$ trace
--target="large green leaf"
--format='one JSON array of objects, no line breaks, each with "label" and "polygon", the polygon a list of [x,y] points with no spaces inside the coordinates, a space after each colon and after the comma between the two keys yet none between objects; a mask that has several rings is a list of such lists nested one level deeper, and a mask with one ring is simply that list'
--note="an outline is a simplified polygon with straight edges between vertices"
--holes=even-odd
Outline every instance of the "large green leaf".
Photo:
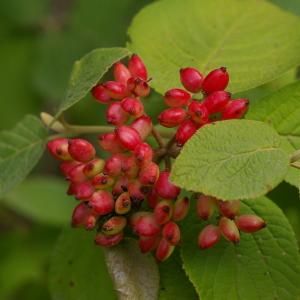
[{"label": "large green leaf", "polygon": [[280,209],[272,202],[266,198],[262,198],[254,200],[242,202],[242,213],[257,214],[266,220],[267,224],[266,228],[254,234],[241,234],[241,240],[238,245],[234,245],[224,240],[211,249],[201,250],[197,247],[197,236],[202,227],[194,214],[189,216],[183,227],[183,234],[185,242],[182,248],[182,255],[185,269],[196,288],[202,300],[252,300],[256,299],[273,300],[294,300],[299,299],[300,291],[300,259],[294,234],[291,227]]},{"label": "large green leaf", "polygon": [[96,84],[115,62],[129,55],[130,53],[127,49],[123,48],[100,48],[92,51],[88,54],[84,56],[81,60],[75,62],[71,75],[66,97],[59,107],[57,115],[61,114],[63,112],[68,109],[79,101],[84,98],[94,85]]},{"label": "large green leaf", "polygon": [[[252,103],[246,118],[250,119],[259,120],[267,123],[271,125],[275,128],[282,138],[282,147],[290,154],[296,150],[300,149],[300,128],[299,124],[300,116],[300,104],[299,100],[300,96],[300,83],[296,82],[287,86],[272,94]],[[297,187],[299,183],[300,172],[296,169],[290,167],[286,177],[286,181]]]},{"label": "large green leaf", "polygon": [[51,261],[49,275],[49,287],[53,300],[87,300],[104,299],[106,300],[117,299],[113,286],[106,267],[102,249],[94,245],[93,240],[94,233],[90,233],[79,229],[70,229],[64,231],[57,242]]},{"label": "large green leaf", "polygon": [[250,0],[246,1],[232,0],[217,0],[213,1],[199,0],[165,0],[154,3],[143,9],[135,18],[129,30],[131,41],[128,48],[140,54],[149,67],[149,72],[154,79],[153,86],[160,92],[164,92],[168,89],[179,85],[179,69],[186,66],[195,66],[205,73],[220,66],[227,66],[231,75],[230,91],[235,92],[246,90],[272,80],[291,68],[298,65],[300,61],[300,42],[299,19],[293,15],[280,9],[276,6],[264,1]]},{"label": "large green leaf", "polygon": [[0,136],[0,197],[24,179],[33,168],[39,160],[43,152],[45,139],[47,135],[47,131],[38,118],[29,115],[23,118],[11,131],[1,131]]},{"label": "large green leaf", "polygon": [[222,199],[227,200],[255,198],[265,194],[281,182],[286,174],[289,163],[289,155],[280,148],[281,139],[274,129],[262,122],[246,120],[231,120],[216,123],[202,128],[189,140],[176,160],[172,172],[171,180],[179,186],[191,191],[204,193]]},{"label": "large green leaf", "polygon": [[70,223],[72,211],[76,203],[73,199],[66,194],[67,186],[63,180],[48,176],[42,177],[34,177],[26,180],[4,198],[2,202],[15,211],[37,222],[57,226],[66,225]]}]

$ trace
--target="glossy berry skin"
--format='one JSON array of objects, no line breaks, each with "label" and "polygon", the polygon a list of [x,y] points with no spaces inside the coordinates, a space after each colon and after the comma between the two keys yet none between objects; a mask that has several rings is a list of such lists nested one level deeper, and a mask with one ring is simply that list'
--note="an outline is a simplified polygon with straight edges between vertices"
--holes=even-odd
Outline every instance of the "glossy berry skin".
[{"label": "glossy berry skin", "polygon": [[240,210],[240,201],[238,200],[234,200],[230,201],[220,201],[218,202],[219,208],[220,213],[224,216],[230,219],[232,219],[239,214]]},{"label": "glossy berry skin", "polygon": [[71,169],[68,173],[67,179],[74,183],[78,183],[86,181],[88,179],[84,173],[84,169],[85,165],[83,164],[79,164]]},{"label": "glossy berry skin", "polygon": [[162,238],[160,241],[156,250],[155,256],[158,261],[162,262],[168,259],[173,252],[175,248],[174,246],[169,243],[166,239]]},{"label": "glossy berry skin", "polygon": [[156,236],[148,237],[140,236],[139,241],[139,247],[142,253],[145,253],[153,251],[157,247],[159,242],[159,238]]},{"label": "glossy berry skin", "polygon": [[68,177],[69,172],[75,167],[81,164],[80,162],[74,161],[63,161],[60,165],[60,167],[59,167],[62,174],[66,177]]},{"label": "glossy berry skin", "polygon": [[124,149],[121,145],[117,137],[116,133],[107,133],[99,136],[99,143],[100,147],[104,150],[112,153],[116,153],[123,152],[124,150]]},{"label": "glossy berry skin", "polygon": [[126,149],[133,151],[138,144],[142,142],[142,140],[138,132],[138,131],[131,127],[124,125],[116,129],[116,133],[119,141],[122,146]]},{"label": "glossy berry skin", "polygon": [[96,191],[92,196],[89,202],[89,206],[99,215],[105,215],[110,213],[113,212],[114,208],[114,201],[111,193],[107,191],[103,190],[99,190],[101,191]]},{"label": "glossy berry skin", "polygon": [[195,101],[195,100],[191,102],[188,107],[188,113],[193,121],[198,124],[201,125],[202,125],[208,122],[209,118],[209,114],[207,108],[203,104],[198,101]]},{"label": "glossy berry skin", "polygon": [[59,138],[49,141],[47,144],[48,151],[50,152],[53,157],[59,160],[63,160],[65,161],[72,160],[72,156],[71,158],[68,148],[69,148],[69,140],[65,138]]},{"label": "glossy berry skin", "polygon": [[177,222],[183,220],[187,215],[189,210],[190,204],[189,198],[185,197],[183,198],[178,198],[175,202],[173,207],[173,211],[172,220],[176,221]]},{"label": "glossy berry skin", "polygon": [[181,147],[191,138],[196,131],[197,131],[198,127],[194,121],[190,120],[185,120],[178,128],[176,134],[176,141],[178,146]]},{"label": "glossy berry skin", "polygon": [[103,171],[105,165],[105,161],[102,159],[97,158],[91,161],[86,164],[85,165],[84,170],[83,168],[83,173],[89,178],[91,178],[95,176]]},{"label": "glossy berry skin", "polygon": [[150,91],[150,87],[148,83],[144,80],[141,79],[137,77],[131,77],[127,82],[127,86],[129,91],[134,95],[138,97],[146,97],[149,95]]},{"label": "glossy berry skin", "polygon": [[248,99],[235,99],[237,100],[233,100],[229,101],[222,113],[222,120],[224,120],[242,118],[247,111],[248,109],[249,103]]},{"label": "glossy berry skin", "polygon": [[134,54],[133,54],[130,59],[128,63],[128,68],[130,72],[133,77],[138,77],[144,80],[147,80],[148,74],[147,75],[147,70],[145,65],[141,58],[138,55]]},{"label": "glossy berry skin", "polygon": [[103,85],[107,93],[112,99],[116,99],[118,100],[122,99],[127,96],[127,90],[125,84],[119,82],[113,81],[108,81],[104,83],[103,84]]},{"label": "glossy berry skin", "polygon": [[142,103],[139,99],[131,97],[125,97],[121,102],[121,106],[123,110],[131,116],[135,118],[137,118],[143,115],[144,111],[144,107]]},{"label": "glossy berry skin", "polygon": [[265,227],[266,225],[265,221],[261,218],[255,215],[241,215],[235,219],[235,223],[239,229],[240,230],[247,233],[253,233]]},{"label": "glossy berry skin", "polygon": [[116,62],[113,67],[113,71],[114,77],[116,81],[121,83],[125,85],[127,85],[127,82],[128,80],[131,76],[131,74],[129,70],[125,65],[120,62]]},{"label": "glossy berry skin", "polygon": [[132,180],[128,183],[127,187],[128,191],[133,202],[133,204],[136,203],[141,203],[142,200],[144,200],[145,196],[143,192],[141,190],[142,186],[140,182],[137,180]]},{"label": "glossy berry skin", "polygon": [[73,159],[77,161],[84,162],[88,162],[94,159],[96,153],[95,149],[93,145],[87,141],[83,139],[70,139],[69,141],[69,145],[68,150]]},{"label": "glossy berry skin", "polygon": [[88,181],[84,182],[75,184],[74,188],[73,189],[75,197],[78,200],[86,200],[90,198],[93,194],[95,191],[95,189],[93,185]]},{"label": "glossy berry skin", "polygon": [[135,148],[133,153],[135,158],[136,158],[137,164],[141,166],[147,164],[151,162],[153,158],[153,152],[152,148],[149,144],[145,143],[139,143]]},{"label": "glossy berry skin", "polygon": [[187,115],[186,110],[185,110],[182,108],[177,107],[175,108],[171,108],[167,109],[160,113],[160,114],[158,117],[158,122],[163,126],[169,128],[176,127],[182,123],[185,119]]},{"label": "glossy berry skin", "polygon": [[119,233],[114,235],[106,235],[100,232],[99,232],[96,237],[95,240],[95,244],[104,247],[112,247],[120,243],[122,240],[124,236],[124,233],[122,232]]},{"label": "glossy berry skin", "polygon": [[138,235],[143,236],[149,237],[150,236],[154,236],[160,232],[160,228],[152,214],[149,214],[142,216],[137,220],[135,225],[134,228],[135,231]]},{"label": "glossy berry skin", "polygon": [[138,165],[137,165],[135,157],[132,155],[131,155],[124,158],[122,164],[122,171],[127,178],[129,179],[134,178],[138,175],[139,169]]},{"label": "glossy berry skin", "polygon": [[164,171],[162,172],[161,172],[157,181],[155,185],[155,189],[158,195],[163,198],[166,199],[176,199],[179,194],[181,190],[180,188],[171,183],[169,179],[170,175],[170,172],[168,171]]},{"label": "glossy berry skin", "polygon": [[156,163],[152,162],[151,162],[143,167],[142,168],[139,173],[139,181],[140,181],[142,185],[153,185],[157,181],[159,174],[159,167]]},{"label": "glossy berry skin", "polygon": [[180,69],[180,78],[181,82],[186,89],[190,92],[194,93],[198,93],[201,89],[202,84],[204,77],[197,69],[190,67],[186,67],[188,68],[184,68]]},{"label": "glossy berry skin", "polygon": [[96,176],[92,178],[91,182],[95,189],[100,190],[106,189],[110,187],[114,184],[114,180],[113,178],[103,174],[97,174]]},{"label": "glossy berry skin", "polygon": [[225,217],[222,217],[219,222],[219,227],[222,234],[227,240],[232,242],[236,244],[237,243],[240,241],[240,234],[238,229],[235,223],[231,220]]},{"label": "glossy berry skin", "polygon": [[72,221],[71,223],[72,227],[84,227],[88,230],[90,230],[94,228],[96,224],[97,218],[96,216],[90,208],[83,202],[76,206],[74,210],[73,211],[72,217]]},{"label": "glossy berry skin", "polygon": [[173,205],[170,200],[161,200],[155,207],[154,212],[154,216],[157,223],[161,225],[166,223],[171,219],[173,210]]},{"label": "glossy berry skin", "polygon": [[124,111],[120,102],[115,102],[110,104],[106,112],[106,119],[107,123],[117,126],[119,126],[127,122],[129,118],[129,114],[125,111]]},{"label": "glossy berry skin", "polygon": [[204,79],[202,83],[202,91],[207,94],[209,94],[216,91],[220,91],[225,90],[229,82],[229,75],[225,67],[221,67],[210,72]]},{"label": "glossy berry skin", "polygon": [[204,228],[200,233],[198,237],[198,246],[202,249],[207,249],[212,247],[217,243],[219,242],[221,235],[220,230],[217,226],[213,225],[208,225],[204,227]]},{"label": "glossy berry skin", "polygon": [[106,104],[110,102],[111,100],[111,98],[104,87],[102,86],[104,85],[96,85],[92,90],[91,92],[94,98],[99,102],[103,104]]},{"label": "glossy berry skin", "polygon": [[104,234],[109,235],[114,235],[119,233],[122,232],[125,227],[127,223],[127,219],[125,217],[121,216],[114,216],[109,219],[102,225],[101,230]]},{"label": "glossy berry skin", "polygon": [[103,172],[106,175],[110,176],[115,177],[121,174],[122,168],[122,163],[124,159],[124,157],[120,154],[115,154],[106,160]]},{"label": "glossy berry skin", "polygon": [[120,215],[126,214],[130,211],[131,207],[131,201],[130,196],[128,192],[123,192],[117,199],[115,202],[115,212]]},{"label": "glossy berry skin", "polygon": [[178,225],[174,222],[173,221],[169,221],[169,222],[165,224],[162,230],[162,237],[167,240],[170,244],[175,245],[176,245],[179,243],[180,239],[180,229]]},{"label": "glossy berry skin", "polygon": [[153,125],[152,122],[151,118],[149,116],[143,115],[135,120],[131,123],[130,127],[136,130],[139,134],[142,140],[144,140],[148,137],[152,130]]},{"label": "glossy berry skin", "polygon": [[196,210],[198,217],[204,220],[208,220],[213,214],[215,209],[216,199],[212,197],[204,195],[200,195],[197,199],[197,204]]},{"label": "glossy berry skin", "polygon": [[118,196],[124,192],[127,191],[128,181],[128,180],[127,176],[123,176],[119,177],[114,185],[112,190],[112,194],[115,196]]},{"label": "glossy berry skin", "polygon": [[164,98],[165,104],[171,107],[180,107],[184,106],[188,104],[191,98],[191,95],[187,92],[186,91],[181,89],[176,88],[170,90],[165,93]]},{"label": "glossy berry skin", "polygon": [[210,114],[212,114],[222,112],[228,103],[231,97],[231,94],[227,92],[223,91],[217,91],[210,94],[203,100],[203,104],[207,109]]}]

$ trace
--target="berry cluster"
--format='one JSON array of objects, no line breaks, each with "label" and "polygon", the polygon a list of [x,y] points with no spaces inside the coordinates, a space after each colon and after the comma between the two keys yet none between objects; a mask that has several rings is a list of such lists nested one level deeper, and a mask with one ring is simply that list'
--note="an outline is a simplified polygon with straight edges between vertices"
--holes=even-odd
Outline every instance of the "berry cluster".
[{"label": "berry cluster", "polygon": [[[231,100],[230,94],[224,91],[230,79],[225,68],[214,70],[204,78],[195,68],[185,68],[180,71],[182,83],[188,92],[182,89],[171,89],[164,96],[166,104],[171,107],[160,114],[158,119],[160,124],[167,127],[179,127],[171,140],[165,143],[153,125],[150,117],[146,115],[142,99],[150,93],[149,81],[146,67],[140,57],[134,54],[128,61],[128,66],[118,61],[113,68],[114,80],[96,85],[91,92],[97,102],[107,105],[106,121],[115,127],[110,132],[99,135],[99,146],[110,155],[106,160],[99,158],[93,145],[86,140],[77,138],[59,138],[48,142],[48,150],[56,159],[61,160],[60,169],[62,173],[70,183],[68,193],[80,201],[73,211],[72,222],[73,227],[83,227],[88,230],[97,229],[96,244],[105,247],[111,247],[121,242],[125,234],[133,233],[139,237],[139,245],[142,253],[154,251],[157,260],[163,261],[169,257],[180,240],[180,229],[177,223],[186,217],[190,204],[188,197],[180,197],[181,189],[170,182],[170,161],[175,156],[171,152],[174,142],[181,148],[197,129],[216,120],[222,120],[242,117],[247,109],[248,99]],[[198,199],[197,210],[201,219],[207,219],[213,214],[213,206],[209,202],[219,203],[220,211],[223,216],[218,227],[210,225],[200,233],[199,243],[201,248],[208,248],[219,240],[221,231],[227,239],[237,242],[238,230],[234,231],[234,223],[241,230],[254,232],[258,227],[252,217],[242,216],[232,221],[230,216],[224,213],[221,202],[209,197],[202,197]],[[145,141],[151,134],[159,143],[159,149],[154,149]],[[192,97],[190,93],[201,92],[204,97],[204,101],[196,100],[197,94]],[[164,158],[167,166],[161,170],[159,164]],[[224,207],[232,202],[225,202]]]},{"label": "berry cluster", "polygon": [[[178,88],[171,89],[166,92],[164,96],[165,104],[170,107],[162,112],[158,118],[159,123],[166,128],[178,127],[176,134],[177,146],[183,146],[188,139],[201,127],[219,120],[223,120],[241,118],[247,110],[249,104],[248,99],[231,99],[231,94],[225,90],[229,82],[229,75],[226,68],[222,67],[212,71],[205,77],[195,68],[188,67],[180,70],[180,79],[182,84],[186,90]],[[196,99],[200,93],[201,100]]]},{"label": "berry cluster", "polygon": [[240,215],[240,200],[226,201],[218,200],[216,198],[204,195],[197,196],[197,214],[199,218],[206,221],[212,218],[212,217],[216,211],[217,213],[216,219],[218,220],[218,225],[209,224],[205,226],[203,230],[199,233],[198,240],[198,244],[201,249],[206,249],[211,247],[218,243],[222,235],[227,240],[236,244],[240,241],[240,231],[247,233],[253,233],[265,227],[266,223],[259,217],[255,215]]}]

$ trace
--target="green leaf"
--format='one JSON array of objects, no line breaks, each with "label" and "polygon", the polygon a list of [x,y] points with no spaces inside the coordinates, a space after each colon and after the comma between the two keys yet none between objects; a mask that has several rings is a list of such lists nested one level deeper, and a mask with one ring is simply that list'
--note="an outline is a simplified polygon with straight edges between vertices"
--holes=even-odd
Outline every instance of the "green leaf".
[{"label": "green leaf", "polygon": [[204,193],[225,200],[255,198],[265,194],[281,182],[286,174],[289,162],[289,157],[280,147],[280,137],[273,128],[262,122],[246,120],[230,120],[217,123],[203,127],[189,140],[176,160],[173,168],[171,180],[176,184],[181,187],[191,191]]},{"label": "green leaf", "polygon": [[202,300],[252,300],[256,299],[273,300],[294,300],[299,299],[300,291],[300,258],[294,234],[290,225],[280,209],[271,201],[265,198],[242,202],[242,213],[258,214],[268,223],[266,228],[254,234],[241,234],[241,240],[238,245],[234,245],[224,240],[224,239],[211,249],[201,251],[197,246],[197,236],[202,227],[199,223],[195,214],[189,216],[183,227],[183,237],[185,241],[182,248],[182,255],[186,272],[196,288]]},{"label": "green leaf", "polygon": [[182,261],[179,254],[178,249],[172,255],[169,259],[164,262],[159,264],[160,278],[160,287],[159,300],[167,300],[182,299],[195,300],[199,299],[199,298],[192,284],[189,280],[183,269],[182,265]]},{"label": "green leaf", "polygon": [[66,225],[70,223],[72,212],[75,206],[75,201],[66,194],[67,184],[63,180],[49,176],[44,176],[42,177],[36,177],[30,178],[23,182],[3,199],[3,203],[15,211],[33,220],[43,224],[58,226]]},{"label": "green leaf", "polygon": [[129,48],[133,51],[139,53],[149,67],[149,74],[154,77],[153,86],[160,92],[164,92],[169,89],[180,85],[178,72],[181,67],[193,66],[206,73],[215,68],[222,66],[228,67],[231,78],[229,90],[235,92],[246,90],[258,86],[275,78],[300,63],[300,42],[299,19],[293,15],[280,9],[276,6],[264,1],[250,0],[246,1],[232,0],[217,0],[213,1],[199,0],[164,0],[152,4],[143,9],[135,18],[129,30],[131,41]]},{"label": "green leaf", "polygon": [[75,62],[71,75],[66,97],[59,107],[57,115],[59,115],[85,97],[92,87],[96,84],[115,62],[129,55],[130,53],[127,49],[123,48],[102,48],[100,49],[96,49],[92,51],[86,55],[80,60]]},{"label": "green leaf", "polygon": [[107,249],[104,249],[104,251],[109,272],[115,284],[115,289],[117,290],[119,298],[117,299],[124,300],[131,299],[156,300],[159,288],[159,274],[157,265],[152,255],[150,254],[145,254],[141,253],[136,241],[129,239],[115,247]]},{"label": "green leaf", "polygon": [[53,300],[87,300],[104,299],[106,300],[117,299],[105,264],[103,252],[101,248],[94,245],[93,238],[95,233],[91,233],[77,229],[68,229],[63,232],[56,245],[51,261],[49,273],[49,286],[51,295]]},{"label": "green leaf", "polygon": [[46,129],[37,117],[29,115],[23,118],[12,130],[0,132],[0,170],[1,168],[0,177],[0,197],[2,196],[26,177],[39,160],[43,153],[45,140],[47,135],[47,131]]},{"label": "green leaf", "polygon": [[[259,120],[267,123],[274,127],[282,138],[282,147],[287,153],[291,154],[296,150],[300,149],[300,129],[299,125],[300,115],[300,107],[299,103],[300,91],[300,82],[296,82],[289,85],[272,94],[250,104],[249,111],[246,118],[250,119]],[[299,171],[294,168],[290,167],[285,180],[298,188],[299,175]]]}]

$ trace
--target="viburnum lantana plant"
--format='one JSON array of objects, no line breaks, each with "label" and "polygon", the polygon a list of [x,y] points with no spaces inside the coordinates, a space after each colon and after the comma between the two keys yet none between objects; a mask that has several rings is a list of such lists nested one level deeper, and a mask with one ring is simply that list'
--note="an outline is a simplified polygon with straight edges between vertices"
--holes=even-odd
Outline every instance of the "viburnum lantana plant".
[{"label": "viburnum lantana plant", "polygon": [[[148,70],[139,55],[133,54],[130,58],[127,66],[121,62],[115,63],[113,67],[114,80],[98,84],[92,88],[91,92],[96,101],[106,106],[106,122],[113,126],[110,132],[105,132],[98,137],[100,148],[111,155],[105,159],[98,156],[94,147],[89,141],[79,138],[56,138],[48,142],[48,150],[57,159],[61,161],[60,166],[61,172],[70,183],[67,193],[74,196],[79,202],[73,211],[72,226],[83,227],[88,230],[96,229],[95,243],[103,247],[112,247],[122,242],[125,235],[138,235],[140,251],[144,253],[154,251],[157,261],[164,261],[171,255],[181,238],[179,222],[185,218],[190,210],[195,210],[200,219],[212,221],[199,233],[198,246],[202,249],[213,247],[222,237],[235,244],[240,241],[240,231],[252,233],[262,229],[267,224],[257,215],[240,215],[240,200],[224,201],[205,194],[194,194],[191,198],[181,195],[181,189],[171,182],[170,175],[173,159],[177,157],[185,143],[192,137],[199,128],[224,120],[242,118],[247,111],[249,103],[248,99],[232,99],[231,94],[225,90],[229,82],[229,74],[224,66],[213,70],[205,76],[192,67],[180,69],[180,79],[184,88],[174,88],[167,91],[164,96],[164,102],[168,107],[157,116],[158,123],[164,127],[177,129],[168,139],[152,124],[157,122],[150,118],[144,108],[143,102],[150,92]],[[147,142],[151,135],[157,142],[156,148]],[[65,126],[56,120],[56,126]]]}]

